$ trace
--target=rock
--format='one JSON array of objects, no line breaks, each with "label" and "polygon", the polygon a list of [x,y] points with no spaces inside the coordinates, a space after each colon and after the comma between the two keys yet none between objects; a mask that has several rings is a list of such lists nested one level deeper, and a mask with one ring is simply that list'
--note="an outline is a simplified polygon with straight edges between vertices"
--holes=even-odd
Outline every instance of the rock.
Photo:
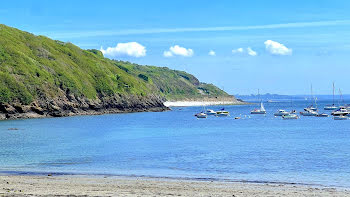
[{"label": "rock", "polygon": [[0,111],[1,111],[6,114],[13,114],[17,113],[16,109],[12,106],[8,104],[0,104]]},{"label": "rock", "polygon": [[40,107],[36,106],[32,106],[30,109],[34,112],[41,115],[44,115],[44,110]]},{"label": "rock", "polygon": [[0,119],[34,118],[45,117],[58,117],[78,115],[89,115],[109,113],[117,113],[151,111],[164,111],[169,109],[163,105],[163,98],[152,95],[147,96],[129,95],[99,96],[101,97],[93,100],[82,97],[76,97],[70,94],[63,97],[62,96],[55,99],[48,100],[41,97],[29,105],[23,105],[19,103],[13,104],[0,104]]}]

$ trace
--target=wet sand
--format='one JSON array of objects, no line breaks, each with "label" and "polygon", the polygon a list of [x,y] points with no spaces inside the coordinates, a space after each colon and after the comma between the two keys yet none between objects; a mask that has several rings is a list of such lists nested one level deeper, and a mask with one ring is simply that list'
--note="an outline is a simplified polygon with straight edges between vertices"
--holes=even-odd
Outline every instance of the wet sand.
[{"label": "wet sand", "polygon": [[28,176],[18,175],[0,175],[0,196],[54,196],[110,196],[232,196],[240,197],[251,196],[289,196],[293,197],[304,196],[350,196],[350,189],[341,188],[288,184],[245,183],[233,182],[209,181],[200,181],[175,179],[157,178],[142,178],[95,176],[72,175],[48,176],[43,176],[32,175]]}]

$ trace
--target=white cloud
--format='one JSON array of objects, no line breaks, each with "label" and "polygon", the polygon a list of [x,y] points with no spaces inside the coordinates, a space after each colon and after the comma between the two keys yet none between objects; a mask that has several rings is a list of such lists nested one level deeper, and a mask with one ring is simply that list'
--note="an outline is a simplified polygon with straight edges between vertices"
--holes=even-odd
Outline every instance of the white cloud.
[{"label": "white cloud", "polygon": [[247,51],[248,55],[252,56],[256,56],[257,54],[257,52],[253,50],[249,47],[248,46]]},{"label": "white cloud", "polygon": [[163,55],[165,56],[163,57],[173,57],[173,55],[171,51],[164,51]]},{"label": "white cloud", "polygon": [[125,56],[136,57],[141,57],[146,56],[146,48],[142,45],[136,42],[129,42],[127,43],[119,43],[115,46],[117,47],[109,47],[105,50],[101,47],[100,51],[106,56],[115,57]]},{"label": "white cloud", "polygon": [[172,57],[177,55],[178,56],[190,57],[193,56],[194,53],[192,49],[189,48],[187,49],[178,45],[176,45],[171,47],[170,46],[169,51],[164,51],[163,55],[165,56],[163,57]]},{"label": "white cloud", "polygon": [[266,50],[272,54],[277,55],[291,55],[292,53],[292,49],[287,48],[287,47],[282,44],[271,40],[268,40],[264,42]]},{"label": "white cloud", "polygon": [[247,49],[239,48],[232,50],[232,54],[247,54],[251,56],[256,56],[257,54],[257,52],[253,50],[249,47]]},{"label": "white cloud", "polygon": [[212,50],[210,50],[208,54],[208,55],[212,56],[216,56],[216,52]]},{"label": "white cloud", "polygon": [[232,52],[233,54],[238,53],[243,53],[244,51],[244,49],[243,48],[240,48],[232,50]]}]

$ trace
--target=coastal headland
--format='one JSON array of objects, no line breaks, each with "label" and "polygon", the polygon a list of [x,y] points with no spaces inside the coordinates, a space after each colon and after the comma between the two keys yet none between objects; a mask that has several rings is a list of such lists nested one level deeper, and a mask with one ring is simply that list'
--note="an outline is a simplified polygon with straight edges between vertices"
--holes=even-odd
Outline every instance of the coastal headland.
[{"label": "coastal headland", "polygon": [[164,111],[169,109],[163,102],[170,101],[198,101],[209,97],[213,103],[220,103],[230,100],[230,104],[239,104],[239,101],[214,85],[201,82],[194,76],[188,73],[163,67],[140,65],[124,61],[112,60],[104,57],[101,51],[94,49],[84,50],[72,44],[51,39],[44,36],[39,36],[0,24],[0,120],[9,119],[37,118],[48,117],[60,117],[78,115],[90,115],[110,113],[142,112],[147,111]]}]

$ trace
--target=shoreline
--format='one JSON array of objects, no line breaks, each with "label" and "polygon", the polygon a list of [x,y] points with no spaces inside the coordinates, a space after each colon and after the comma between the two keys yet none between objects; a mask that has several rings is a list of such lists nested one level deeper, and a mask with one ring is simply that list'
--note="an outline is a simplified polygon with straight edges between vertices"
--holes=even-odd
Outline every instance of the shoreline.
[{"label": "shoreline", "polygon": [[8,196],[28,195],[41,196],[53,195],[100,196],[169,196],[173,195],[180,196],[316,196],[349,196],[350,192],[349,188],[343,188],[322,186],[310,185],[303,185],[284,183],[264,183],[223,181],[209,180],[177,179],[153,177],[127,176],[88,175],[57,175],[53,174],[47,175],[18,175],[0,174],[0,194]]},{"label": "shoreline", "polygon": [[238,101],[167,101],[163,104],[167,107],[182,107],[199,106],[205,106],[222,105],[245,105],[249,104],[249,103]]},{"label": "shoreline", "polygon": [[339,185],[321,184],[322,183],[293,182],[274,180],[255,180],[241,179],[225,178],[193,176],[168,176],[164,175],[130,174],[124,174],[100,173],[78,172],[67,172],[61,171],[63,172],[45,171],[18,171],[4,170],[0,170],[0,176],[23,176],[28,177],[37,176],[41,177],[52,176],[60,177],[61,176],[68,176],[77,177],[81,176],[88,177],[102,177],[121,178],[134,179],[132,178],[141,179],[160,179],[178,181],[204,181],[228,183],[236,183],[259,184],[275,184],[294,185],[301,186],[322,187],[329,187],[342,189],[346,189],[350,190],[350,186]]}]

